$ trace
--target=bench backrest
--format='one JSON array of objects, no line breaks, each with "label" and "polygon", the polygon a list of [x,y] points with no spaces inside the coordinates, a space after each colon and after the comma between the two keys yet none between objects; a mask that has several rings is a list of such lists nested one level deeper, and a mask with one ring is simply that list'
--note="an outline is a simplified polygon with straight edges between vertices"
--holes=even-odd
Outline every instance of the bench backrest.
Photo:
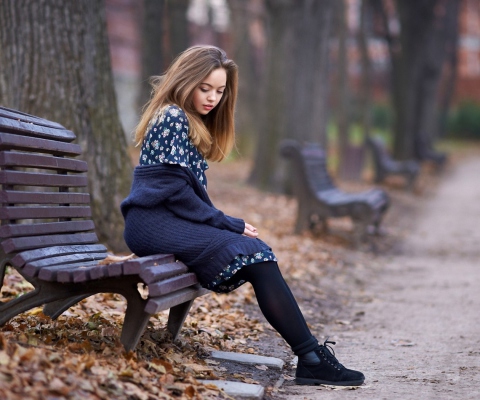
[{"label": "bench backrest", "polygon": [[291,140],[284,140],[280,146],[280,153],[291,160],[294,173],[294,189],[298,195],[307,195],[307,193],[301,194],[306,191],[314,194],[322,191],[336,188],[327,169],[327,158],[324,150],[317,144],[312,143],[301,146],[297,141]]},{"label": "bench backrest", "polygon": [[367,141],[367,143],[370,147],[374,156],[379,158],[380,159],[386,158],[390,156],[384,142],[380,139],[375,137],[368,137],[366,141]]},{"label": "bench backrest", "polygon": [[[87,162],[74,158],[81,154],[81,146],[71,143],[75,138],[75,134],[59,124],[13,110],[0,107],[0,220],[0,247],[1,265],[9,263],[20,269],[29,262],[41,263],[42,259],[48,258],[50,263],[83,262],[78,255],[85,252],[87,260],[92,261],[105,258],[106,250],[104,246],[99,244],[91,218],[90,200],[87,188]],[[67,258],[76,253],[75,260]]]},{"label": "bench backrest", "polygon": [[390,161],[391,157],[384,143],[380,138],[368,137],[366,141],[369,146],[371,150],[374,162],[377,168],[381,169],[384,163]]}]

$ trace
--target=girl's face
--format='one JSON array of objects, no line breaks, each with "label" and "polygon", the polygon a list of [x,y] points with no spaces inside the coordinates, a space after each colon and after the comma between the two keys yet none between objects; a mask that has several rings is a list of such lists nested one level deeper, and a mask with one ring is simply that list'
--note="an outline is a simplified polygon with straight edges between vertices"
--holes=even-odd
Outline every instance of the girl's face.
[{"label": "girl's face", "polygon": [[211,110],[217,106],[221,99],[226,86],[227,77],[226,72],[223,68],[219,68],[212,71],[193,91],[193,105],[195,110],[202,115],[207,115]]}]

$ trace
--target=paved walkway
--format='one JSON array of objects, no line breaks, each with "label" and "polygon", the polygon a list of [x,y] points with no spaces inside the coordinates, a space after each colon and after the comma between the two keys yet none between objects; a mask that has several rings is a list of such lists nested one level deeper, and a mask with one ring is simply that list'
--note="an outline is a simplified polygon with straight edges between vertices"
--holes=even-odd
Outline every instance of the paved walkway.
[{"label": "paved walkway", "polygon": [[349,332],[339,336],[339,344],[335,347],[340,360],[348,366],[356,367],[364,372],[367,378],[364,386],[356,390],[333,390],[320,387],[287,386],[285,392],[274,395],[279,399],[421,399],[480,399],[480,159],[474,158],[465,161],[447,173],[432,199],[428,199],[412,233],[404,244],[405,249],[402,255],[381,260],[380,266],[369,272],[370,276],[368,289],[375,301],[357,305],[358,309],[366,312],[359,330]]}]

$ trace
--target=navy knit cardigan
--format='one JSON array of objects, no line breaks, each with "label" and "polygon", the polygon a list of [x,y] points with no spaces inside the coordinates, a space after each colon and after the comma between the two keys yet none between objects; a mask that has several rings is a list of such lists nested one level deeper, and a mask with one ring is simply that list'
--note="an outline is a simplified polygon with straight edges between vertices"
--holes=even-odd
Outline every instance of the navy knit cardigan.
[{"label": "navy knit cardigan", "polygon": [[136,166],[134,173],[134,177],[130,194],[121,204],[121,210],[125,220],[124,238],[128,246],[136,255],[142,256],[165,253],[174,255],[196,273],[201,284],[208,284],[238,255],[247,255],[270,249],[263,241],[243,236],[245,222],[241,219],[230,217],[214,207],[205,189],[193,172],[189,168],[174,164],[160,164]]}]

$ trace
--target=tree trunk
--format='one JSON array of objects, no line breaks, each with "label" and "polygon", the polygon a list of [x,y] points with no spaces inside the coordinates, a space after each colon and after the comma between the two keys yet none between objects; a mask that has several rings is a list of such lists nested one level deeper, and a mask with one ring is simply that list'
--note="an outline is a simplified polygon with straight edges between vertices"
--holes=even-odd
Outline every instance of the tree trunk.
[{"label": "tree trunk", "polygon": [[[414,152],[415,135],[419,135],[420,119],[425,111],[422,106],[423,100],[422,96],[429,96],[424,90],[435,80],[434,76],[429,84],[424,80],[429,78],[429,73],[424,74],[424,58],[428,49],[429,39],[434,26],[434,6],[438,0],[420,0],[415,2],[396,2],[401,27],[399,42],[400,51],[394,50],[392,59],[393,91],[395,114],[394,156],[399,159],[413,158]],[[435,101],[430,96],[430,101]]]},{"label": "tree trunk", "polygon": [[75,132],[89,167],[89,191],[91,195],[92,217],[95,222],[100,241],[114,251],[127,251],[123,239],[123,219],[119,209],[120,203],[130,190],[132,166],[126,151],[126,142],[117,111],[109,54],[104,5],[102,0],[80,0],[67,2],[60,0],[3,0],[0,4],[0,104],[58,122]]},{"label": "tree trunk", "polygon": [[[167,0],[167,7],[168,19],[167,23],[168,27],[169,51],[166,58],[167,63],[170,64],[177,55],[188,48],[190,44],[187,16],[187,11],[189,3],[189,0]],[[156,0],[145,0],[148,2],[156,3]],[[160,36],[157,40],[161,40]],[[162,0],[161,3],[165,2]]]},{"label": "tree trunk", "polygon": [[258,120],[261,132],[258,138],[254,161],[254,165],[249,178],[249,183],[261,189],[279,191],[278,182],[274,181],[275,169],[279,162],[278,147],[279,141],[287,135],[287,109],[286,95],[289,85],[289,63],[290,57],[286,58],[285,54],[291,54],[291,42],[293,33],[290,22],[292,10],[292,0],[266,0],[268,24],[266,75],[264,83],[265,97],[265,102],[258,105],[263,116]]},{"label": "tree trunk", "polygon": [[286,164],[280,160],[278,153],[278,145],[283,138],[290,137],[300,141],[319,142],[325,146],[326,142],[328,75],[328,44],[333,4],[332,0],[319,1],[311,0],[266,0],[269,23],[267,55],[266,88],[262,122],[262,130],[257,147],[254,166],[249,182],[260,188],[277,191],[283,186]]},{"label": "tree trunk", "polygon": [[[441,75],[446,57],[449,32],[452,28],[452,24],[448,22],[452,17],[452,13],[458,13],[458,5],[456,0],[420,0],[413,2],[408,2],[396,0],[395,4],[397,9],[400,26],[400,33],[398,38],[391,34],[387,35],[388,39],[392,63],[392,92],[395,115],[394,157],[400,159],[414,158],[416,138],[421,137],[428,141],[437,134],[438,124],[438,100]],[[387,18],[384,18],[386,28],[388,25]],[[381,2],[376,0],[376,4],[381,6]],[[382,10],[385,17],[385,10]]]},{"label": "tree trunk", "polygon": [[294,35],[291,54],[291,63],[289,80],[288,107],[289,118],[288,123],[288,136],[304,141],[321,143],[325,148],[327,143],[326,135],[327,117],[328,77],[329,41],[335,2],[331,0],[318,1],[314,0],[294,1],[295,5],[294,13],[290,20],[294,27]]},{"label": "tree trunk", "polygon": [[360,97],[360,112],[365,139],[370,136],[371,124],[371,112],[370,112],[372,100],[372,69],[368,46],[368,39],[366,25],[366,20],[369,9],[369,0],[361,0],[362,2],[361,7],[360,26],[357,39],[360,53],[362,76],[361,74]]},{"label": "tree trunk", "polygon": [[445,30],[446,72],[444,76],[444,82],[443,89],[438,102],[438,133],[437,138],[443,137],[446,135],[447,125],[447,118],[455,88],[458,71],[458,56],[459,26],[459,15],[461,3],[454,0],[448,1],[445,18]]},{"label": "tree trunk", "polygon": [[261,35],[260,30],[262,26],[263,12],[258,1],[253,0],[229,0],[228,4],[231,10],[233,39],[231,56],[238,66],[239,70],[239,82],[238,99],[236,113],[236,125],[237,147],[241,154],[250,155],[252,146],[256,137],[262,133],[258,123],[263,111],[259,106],[262,102],[262,94],[257,85],[263,80],[264,70],[263,65],[259,59],[259,54],[263,54],[263,49],[256,38],[252,38],[252,29],[257,28],[256,35]]},{"label": "tree trunk", "polygon": [[142,66],[141,87],[139,92],[138,107],[140,111],[150,98],[152,87],[149,81],[150,77],[160,75],[164,72],[166,65],[165,59],[166,59],[164,47],[165,47],[164,39],[165,33],[164,19],[165,9],[165,0],[143,0],[142,24],[139,24],[143,27],[142,32]]},{"label": "tree trunk", "polygon": [[350,144],[349,138],[350,118],[350,93],[348,89],[349,83],[349,76],[348,43],[349,29],[347,25],[347,17],[345,0],[339,0],[337,4],[336,14],[338,46],[337,59],[337,74],[336,119],[338,131],[338,142],[340,163],[338,168],[339,176],[343,179],[356,179],[359,168],[352,161],[357,161],[353,154],[355,154],[355,149]]},{"label": "tree trunk", "polygon": [[458,0],[440,0],[437,4],[435,12],[435,18],[431,33],[428,37],[428,41],[424,59],[423,59],[421,84],[417,87],[419,91],[418,124],[415,133],[422,136],[429,144],[438,137],[439,121],[439,113],[440,87],[442,75],[446,61],[448,52],[447,50],[450,37],[450,28],[458,17]]}]

